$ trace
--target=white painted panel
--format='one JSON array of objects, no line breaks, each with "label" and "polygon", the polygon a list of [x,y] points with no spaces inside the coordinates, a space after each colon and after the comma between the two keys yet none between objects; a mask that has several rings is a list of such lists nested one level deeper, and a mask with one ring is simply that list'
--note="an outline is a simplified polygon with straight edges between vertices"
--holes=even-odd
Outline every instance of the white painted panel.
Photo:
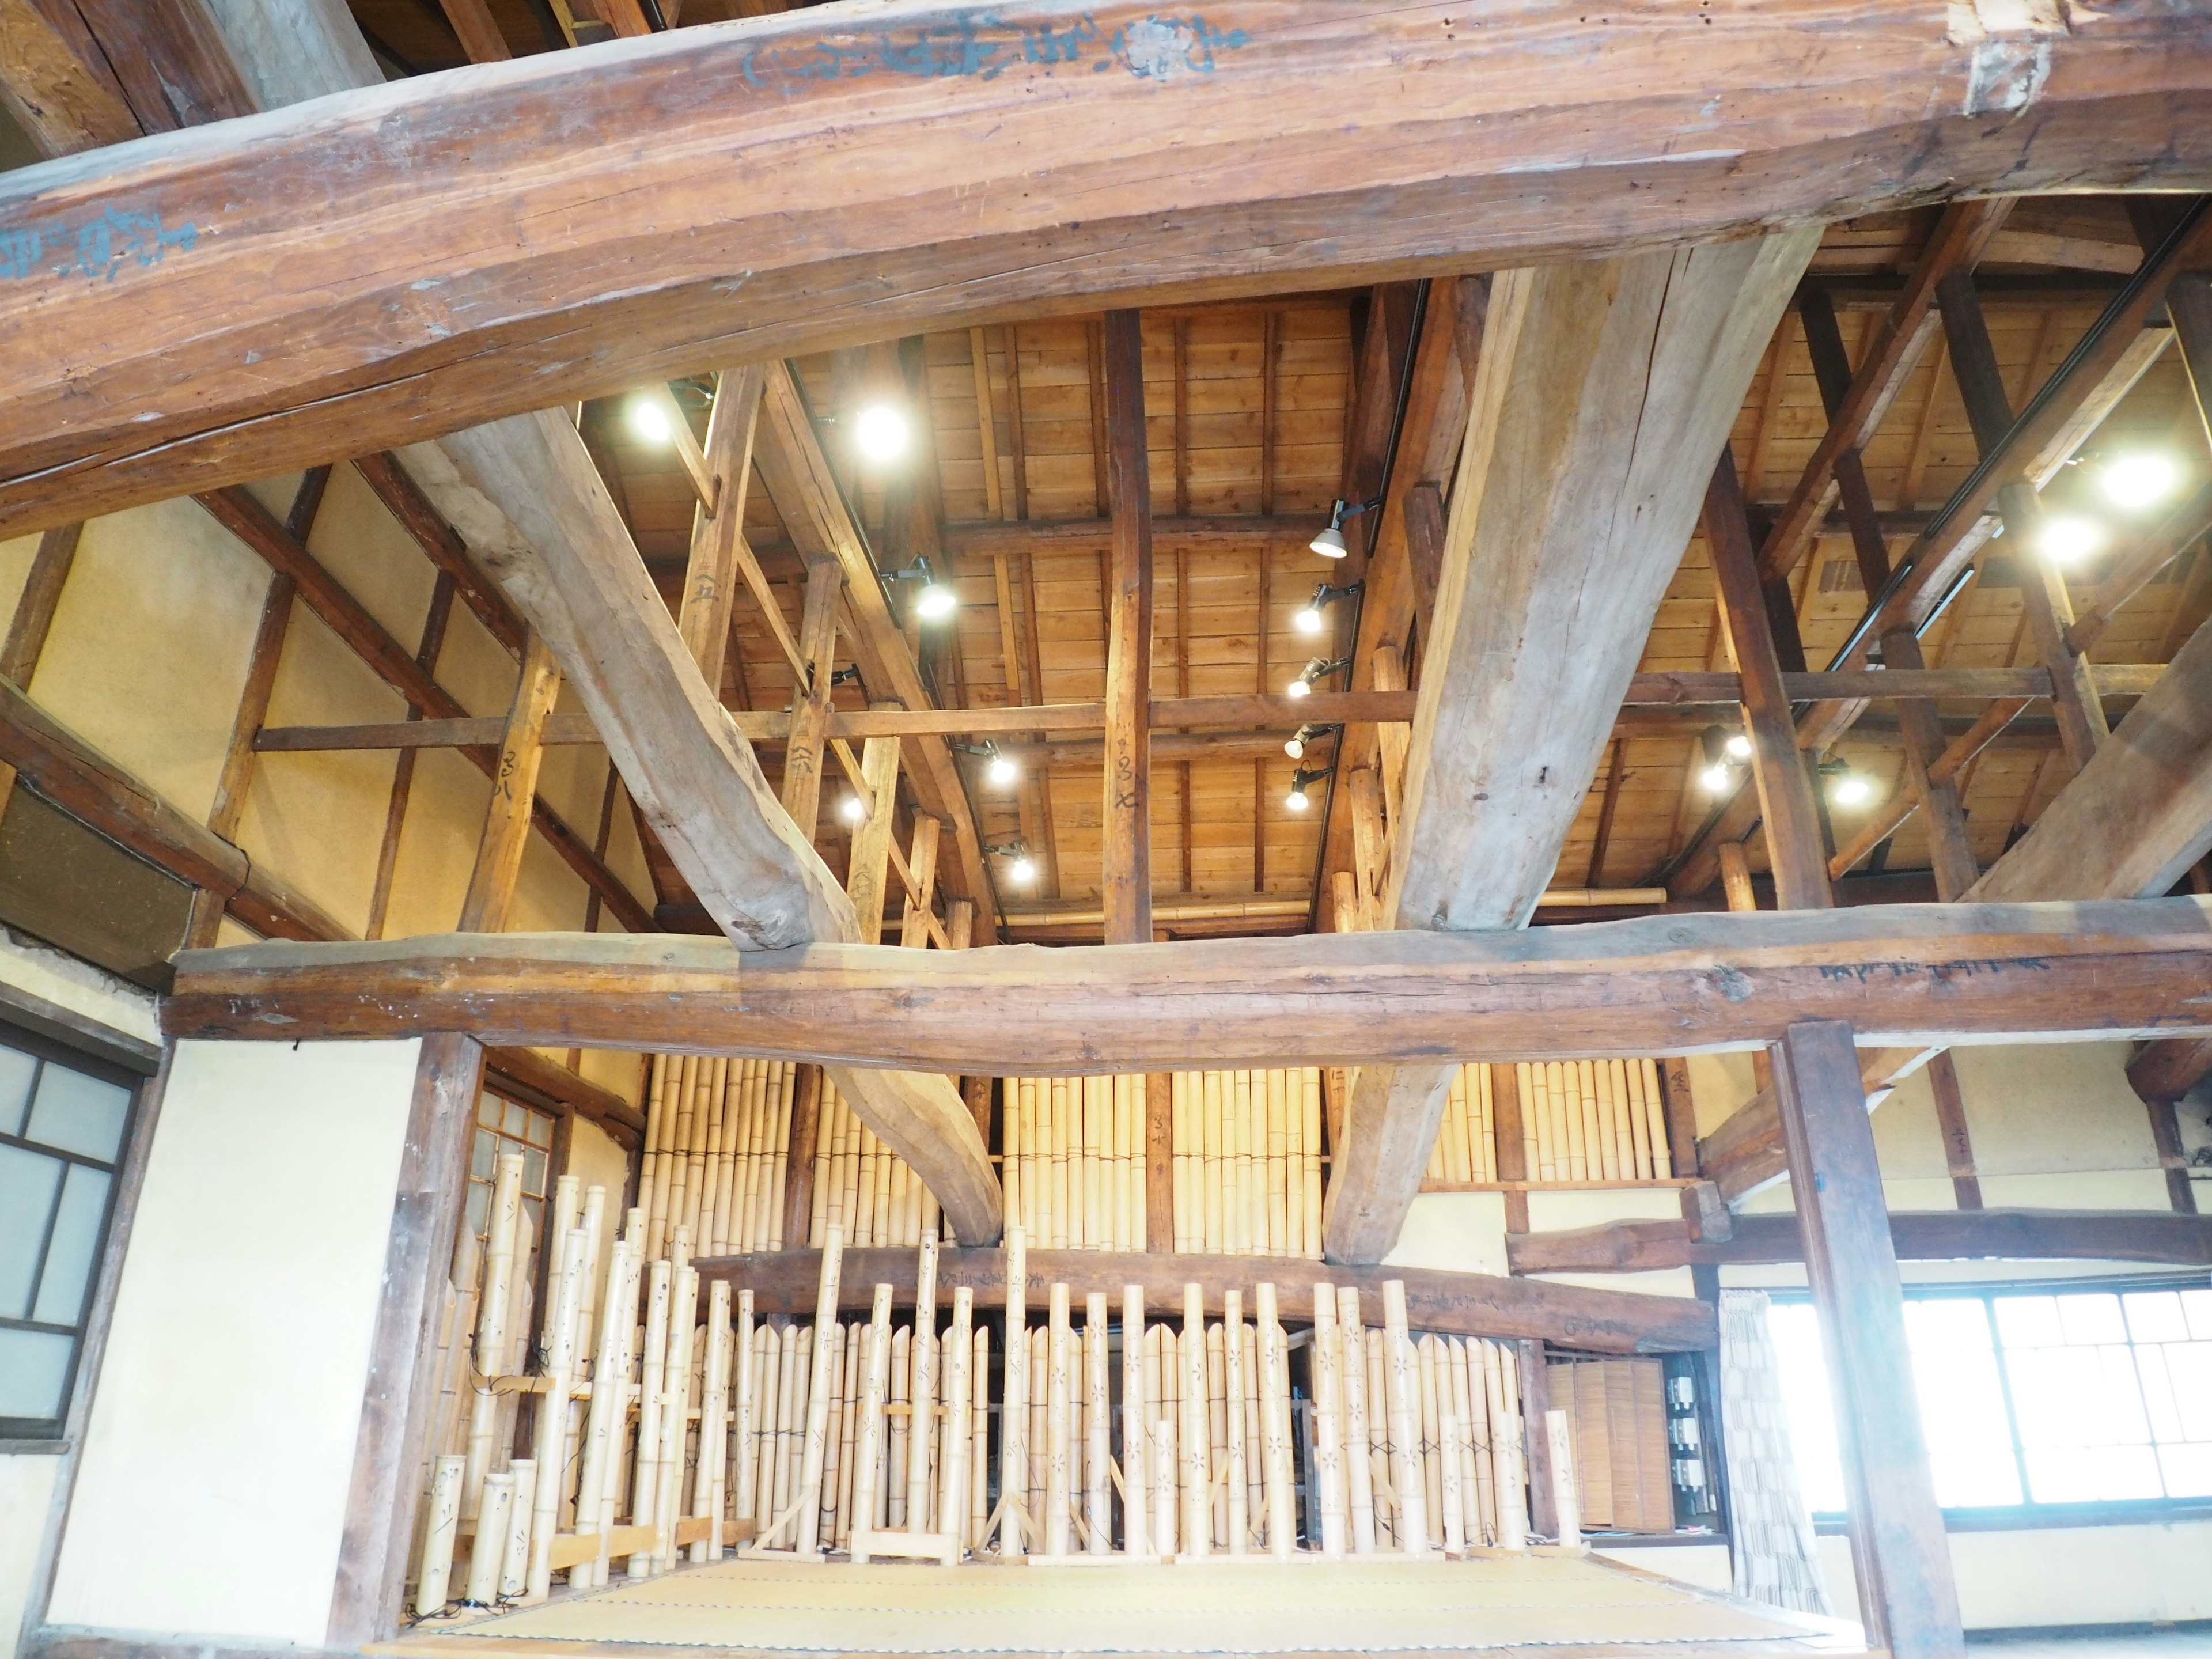
[{"label": "white painted panel", "polygon": [[1504,1194],[1499,1193],[1422,1194],[1415,1199],[1395,1248],[1385,1258],[1384,1266],[1505,1275],[1509,1270],[1504,1246],[1505,1224]]},{"label": "white painted panel", "polygon": [[[1952,1533],[1949,1537],[1963,1623],[1968,1630],[2177,1622],[2212,1618],[2212,1522],[2188,1521],[2165,1524]],[[1857,1606],[1849,1540],[1841,1535],[1822,1535],[1818,1543],[1831,1604],[1844,1616],[1855,1618]]]},{"label": "white painted panel", "polygon": [[0,1455],[0,1659],[13,1659],[48,1522],[54,1483],[63,1459],[54,1455]]},{"label": "white painted panel", "polygon": [[419,1042],[180,1043],[173,1061],[125,1266],[48,1618],[57,1625],[319,1644],[325,1636]]}]

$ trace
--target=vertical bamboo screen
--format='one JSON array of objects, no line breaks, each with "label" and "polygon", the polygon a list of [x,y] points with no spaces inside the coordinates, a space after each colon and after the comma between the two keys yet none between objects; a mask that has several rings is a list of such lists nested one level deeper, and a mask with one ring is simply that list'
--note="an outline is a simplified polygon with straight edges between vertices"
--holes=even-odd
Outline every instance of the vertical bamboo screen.
[{"label": "vertical bamboo screen", "polygon": [[1568,1413],[1582,1522],[1587,1527],[1634,1532],[1668,1533],[1675,1525],[1662,1361],[1653,1358],[1609,1358],[1551,1362],[1547,1370],[1551,1404]]},{"label": "vertical bamboo screen", "polygon": [[784,1248],[786,1165],[796,1071],[791,1063],[655,1054],[650,1074],[646,1141],[638,1191],[647,1213],[647,1256],[665,1258],[676,1228],[686,1229],[695,1255],[714,1255]]},{"label": "vertical bamboo screen", "polygon": [[[1560,1184],[1632,1182],[1671,1179],[1672,1170],[1656,1063],[1650,1060],[1518,1063],[1513,1066],[1521,1107],[1527,1180]],[[1425,1176],[1432,1182],[1459,1184],[1498,1181],[1494,1121],[1495,1068],[1479,1064],[1462,1066],[1455,1081]]]},{"label": "vertical bamboo screen", "polygon": [[1145,1164],[1146,1079],[1140,1075],[1005,1079],[1002,1118],[1003,1170],[1009,1224],[1021,1225],[1036,1248],[1142,1250],[1146,1224]]},{"label": "vertical bamboo screen", "polygon": [[859,1119],[825,1076],[823,1081],[807,1245],[820,1249],[830,1224],[841,1226],[847,1243],[857,1247],[916,1246],[926,1231],[943,1231],[938,1202],[906,1163],[890,1150]]},{"label": "vertical bamboo screen", "polygon": [[1178,1252],[1320,1258],[1322,1252],[1321,1085],[1319,1068],[1174,1073],[1172,1108],[1176,1248]]}]

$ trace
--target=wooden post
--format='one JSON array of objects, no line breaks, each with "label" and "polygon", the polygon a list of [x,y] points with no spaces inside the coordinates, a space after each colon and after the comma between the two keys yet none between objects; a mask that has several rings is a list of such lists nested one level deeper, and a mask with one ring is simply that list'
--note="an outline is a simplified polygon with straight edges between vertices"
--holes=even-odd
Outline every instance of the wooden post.
[{"label": "wooden post", "polygon": [[809,678],[794,703],[790,731],[787,742],[781,799],[804,836],[811,841],[817,825],[823,763],[831,716],[838,605],[842,586],[842,569],[835,559],[826,556],[809,561],[799,645]]},{"label": "wooden post", "polygon": [[1363,767],[1352,770],[1345,781],[1351,816],[1357,906],[1363,931],[1374,931],[1384,927],[1382,892],[1388,880],[1388,845],[1383,819],[1382,781],[1375,768]]},{"label": "wooden post", "polygon": [[[325,1646],[349,1650],[393,1638],[398,1632],[417,1496],[415,1472],[439,1386],[436,1374],[438,1326],[443,1314],[440,1291],[458,1235],[482,1070],[482,1048],[468,1037],[441,1034],[423,1038],[401,1163],[346,1508]],[[458,1492],[450,1511],[458,1518]]]},{"label": "wooden post", "polygon": [[1868,1640],[1904,1659],[1960,1659],[1964,1644],[1943,1519],[1935,1498],[1907,1344],[1900,1283],[1860,1070],[1849,1024],[1826,1020],[1791,1025],[1773,1050],[1777,1091],[1808,1277],[1823,1330],[1844,1461],[1856,1470],[1850,1523]]},{"label": "wooden post", "polygon": [[[2041,504],[2033,486],[2017,477],[2000,487],[1998,500],[2029,625],[2041,660],[2052,675],[2052,708],[2068,762],[2078,774],[2112,733],[2090,677],[2087,659],[2065,637],[2075,618],[2063,574],[2037,546],[2042,528]],[[2014,423],[2011,410],[1970,270],[1960,270],[1942,280],[1937,294],[1954,378],[1980,453],[1986,454],[2002,445]]]},{"label": "wooden post", "polygon": [[789,1246],[805,1243],[813,1204],[815,1167],[820,1147],[820,1133],[825,1075],[819,1065],[800,1064],[794,1081],[782,1211],[785,1243]]},{"label": "wooden post", "polygon": [[559,690],[561,674],[550,646],[534,631],[527,641],[508,714],[483,831],[457,930],[465,933],[504,932],[532,820],[544,729]]},{"label": "wooden post", "polygon": [[1105,944],[1150,943],[1152,891],[1149,835],[1149,726],[1153,597],[1151,507],[1139,313],[1117,309],[1105,316],[1103,358],[1108,404],[1109,495],[1113,530],[1105,736],[1103,897]]},{"label": "wooden post", "polygon": [[902,901],[899,944],[907,948],[926,948],[930,940],[939,842],[942,827],[938,820],[925,815],[915,818],[907,864],[913,881]]},{"label": "wooden post", "polygon": [[[765,368],[756,364],[722,372],[711,411],[702,461],[708,483],[696,507],[678,629],[711,693],[719,699],[730,641],[753,441],[765,381]],[[690,429],[680,408],[670,410],[678,437],[688,441]]]},{"label": "wooden post", "polygon": [[1174,1073],[1157,1073],[1145,1075],[1145,1186],[1146,1251],[1155,1254],[1171,1254],[1176,1249],[1176,1178],[1174,1164],[1173,1114]]},{"label": "wooden post", "polygon": [[1149,1556],[1148,1443],[1151,1418],[1145,1350],[1144,1290],[1140,1285],[1124,1285],[1122,1311],[1122,1476],[1125,1554],[1134,1561]]},{"label": "wooden post", "polygon": [[1814,786],[1800,756],[1790,702],[1783,692],[1779,662],[1765,605],[1733,458],[1723,446],[1706,493],[1702,520],[1719,592],[1721,621],[1729,652],[1741,678],[1741,716],[1747,738],[1779,908],[1826,908],[1833,904]]},{"label": "wooden post", "polygon": [[1526,1449],[1526,1471],[1530,1530],[1540,1536],[1557,1538],[1559,1520],[1554,1505],[1554,1488],[1546,1419],[1548,1413],[1548,1374],[1543,1341],[1524,1338],[1516,1343],[1521,1394],[1522,1440]]},{"label": "wooden post", "polygon": [[853,829],[847,888],[857,915],[862,944],[880,944],[888,871],[896,811],[901,740],[896,737],[866,738],[862,758],[864,818]]},{"label": "wooden post", "polygon": [[1947,1049],[1936,1052],[1926,1068],[1934,1097],[1957,1206],[1961,1210],[1981,1210],[1984,1206],[1964,1102],[1951,1052]]}]

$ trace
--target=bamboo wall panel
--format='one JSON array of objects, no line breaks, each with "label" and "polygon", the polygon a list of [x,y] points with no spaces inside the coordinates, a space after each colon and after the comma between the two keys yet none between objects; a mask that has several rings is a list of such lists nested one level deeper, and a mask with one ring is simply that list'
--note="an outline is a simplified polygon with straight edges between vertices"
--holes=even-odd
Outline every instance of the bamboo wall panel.
[{"label": "bamboo wall panel", "polygon": [[1322,1253],[1321,1083],[1319,1068],[1174,1073],[1172,1108],[1176,1247],[1178,1251],[1237,1255],[1291,1255],[1318,1260]]},{"label": "bamboo wall panel", "polygon": [[917,1246],[925,1234],[943,1229],[938,1202],[911,1170],[863,1124],[825,1076],[823,1080],[808,1247],[822,1248],[829,1226],[841,1227],[845,1242],[856,1247]]},{"label": "bamboo wall panel", "polygon": [[639,1194],[647,1213],[647,1257],[665,1258],[676,1228],[686,1229],[696,1256],[781,1249],[785,1243],[784,1194],[796,1067],[789,1062],[664,1055],[653,1056]]},{"label": "bamboo wall panel", "polygon": [[[1673,1179],[1662,1098],[1655,1060],[1522,1062],[1512,1066],[1521,1105],[1525,1179],[1547,1185],[1609,1184]],[[1442,1188],[1498,1182],[1495,1126],[1496,1067],[1477,1063],[1462,1067],[1455,1079],[1425,1179]]]},{"label": "bamboo wall panel", "polygon": [[1142,1250],[1146,1236],[1145,1126],[1146,1108],[1146,1078],[1139,1075],[1006,1079],[1004,1085],[1003,1167],[1008,1217],[1039,1248]]},{"label": "bamboo wall panel", "polygon": [[1583,1528],[1637,1533],[1671,1533],[1674,1519],[1662,1361],[1651,1358],[1608,1358],[1551,1362],[1547,1371],[1552,1407],[1567,1412]]}]

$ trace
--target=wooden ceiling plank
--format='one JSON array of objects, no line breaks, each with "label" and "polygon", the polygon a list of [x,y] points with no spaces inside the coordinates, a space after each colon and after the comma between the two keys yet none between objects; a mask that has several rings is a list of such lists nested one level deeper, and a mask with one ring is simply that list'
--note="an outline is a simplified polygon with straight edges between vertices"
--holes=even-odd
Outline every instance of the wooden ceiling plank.
[{"label": "wooden ceiling plank", "polygon": [[454,1030],[524,1046],[595,1046],[831,1060],[846,1067],[924,1066],[966,1074],[1053,1075],[1283,1064],[1385,1065],[1426,1055],[1457,1060],[1643,1056],[1761,1047],[1797,1019],[1849,1017],[1866,1044],[2013,1043],[2022,1036],[2091,1041],[2212,1032],[2201,991],[2212,955],[2212,900],[2186,897],[2123,902],[1876,905],[1820,911],[1678,914],[1591,925],[1455,933],[1401,930],[1039,953],[1006,946],[945,953],[827,942],[771,951],[738,951],[725,939],[599,933],[428,936],[372,944],[263,944],[182,955],[162,1019],[169,1035],[286,1040]]},{"label": "wooden ceiling plank", "polygon": [[[2138,189],[2203,188],[2212,173],[2199,142],[2212,89],[2212,55],[2193,8],[2033,38],[2051,63],[2030,120],[1961,121],[1987,93],[1976,46],[1949,42],[1915,15],[1866,10],[1778,82],[1771,44],[1795,9],[1657,24],[1580,21],[1559,0],[1499,24],[1476,58],[1419,49],[1445,13],[1427,3],[1385,15],[1337,0],[1234,0],[1208,24],[1245,42],[1169,81],[1129,71],[1125,30],[1151,14],[1127,0],[1098,9],[1095,63],[1126,71],[1073,76],[1023,51],[1019,23],[961,5],[991,73],[813,78],[808,68],[846,26],[809,10],[336,94],[189,144],[121,145],[99,163],[19,169],[0,187],[0,212],[73,225],[124,199],[173,233],[222,227],[103,283],[43,273],[0,293],[2,523],[10,534],[579,398],[697,367],[1014,314],[1243,295],[1321,276],[1361,282],[1696,240],[1802,216],[1850,216],[1954,191],[2078,184],[2087,167]],[[1338,98],[1384,114],[1355,128],[1283,94],[1326,63]],[[692,228],[680,255],[639,264],[632,240],[679,198]],[[1620,179],[1693,130],[1699,150],[1664,162],[1668,187],[1621,192]],[[872,166],[823,143],[866,99]],[[343,173],[353,187],[310,216],[289,182]],[[1006,204],[945,237],[953,193]],[[1585,52],[1565,106],[1557,68],[1563,38]],[[1446,161],[1407,174],[1394,135]],[[894,27],[883,62],[931,50]],[[1160,213],[1161,177],[1177,180],[1178,210]],[[179,317],[222,319],[179,343]],[[1264,143],[1267,168],[1226,164]],[[1369,234],[1336,232],[1355,201]],[[1185,135],[1203,129],[1215,149],[1194,157]]]},{"label": "wooden ceiling plank", "polygon": [[[1382,918],[1389,927],[1449,931],[1522,927],[1544,891],[1610,738],[1613,715],[1697,517],[1704,477],[1723,445],[1762,351],[1818,240],[1816,233],[1791,233],[1759,241],[1508,273],[1493,280],[1433,623]],[[1323,1223],[1331,1260],[1378,1261],[1394,1244],[1428,1160],[1451,1068],[1422,1064],[1364,1068],[1353,1086]],[[1531,658],[1558,665],[1540,677],[1518,671]]]}]

